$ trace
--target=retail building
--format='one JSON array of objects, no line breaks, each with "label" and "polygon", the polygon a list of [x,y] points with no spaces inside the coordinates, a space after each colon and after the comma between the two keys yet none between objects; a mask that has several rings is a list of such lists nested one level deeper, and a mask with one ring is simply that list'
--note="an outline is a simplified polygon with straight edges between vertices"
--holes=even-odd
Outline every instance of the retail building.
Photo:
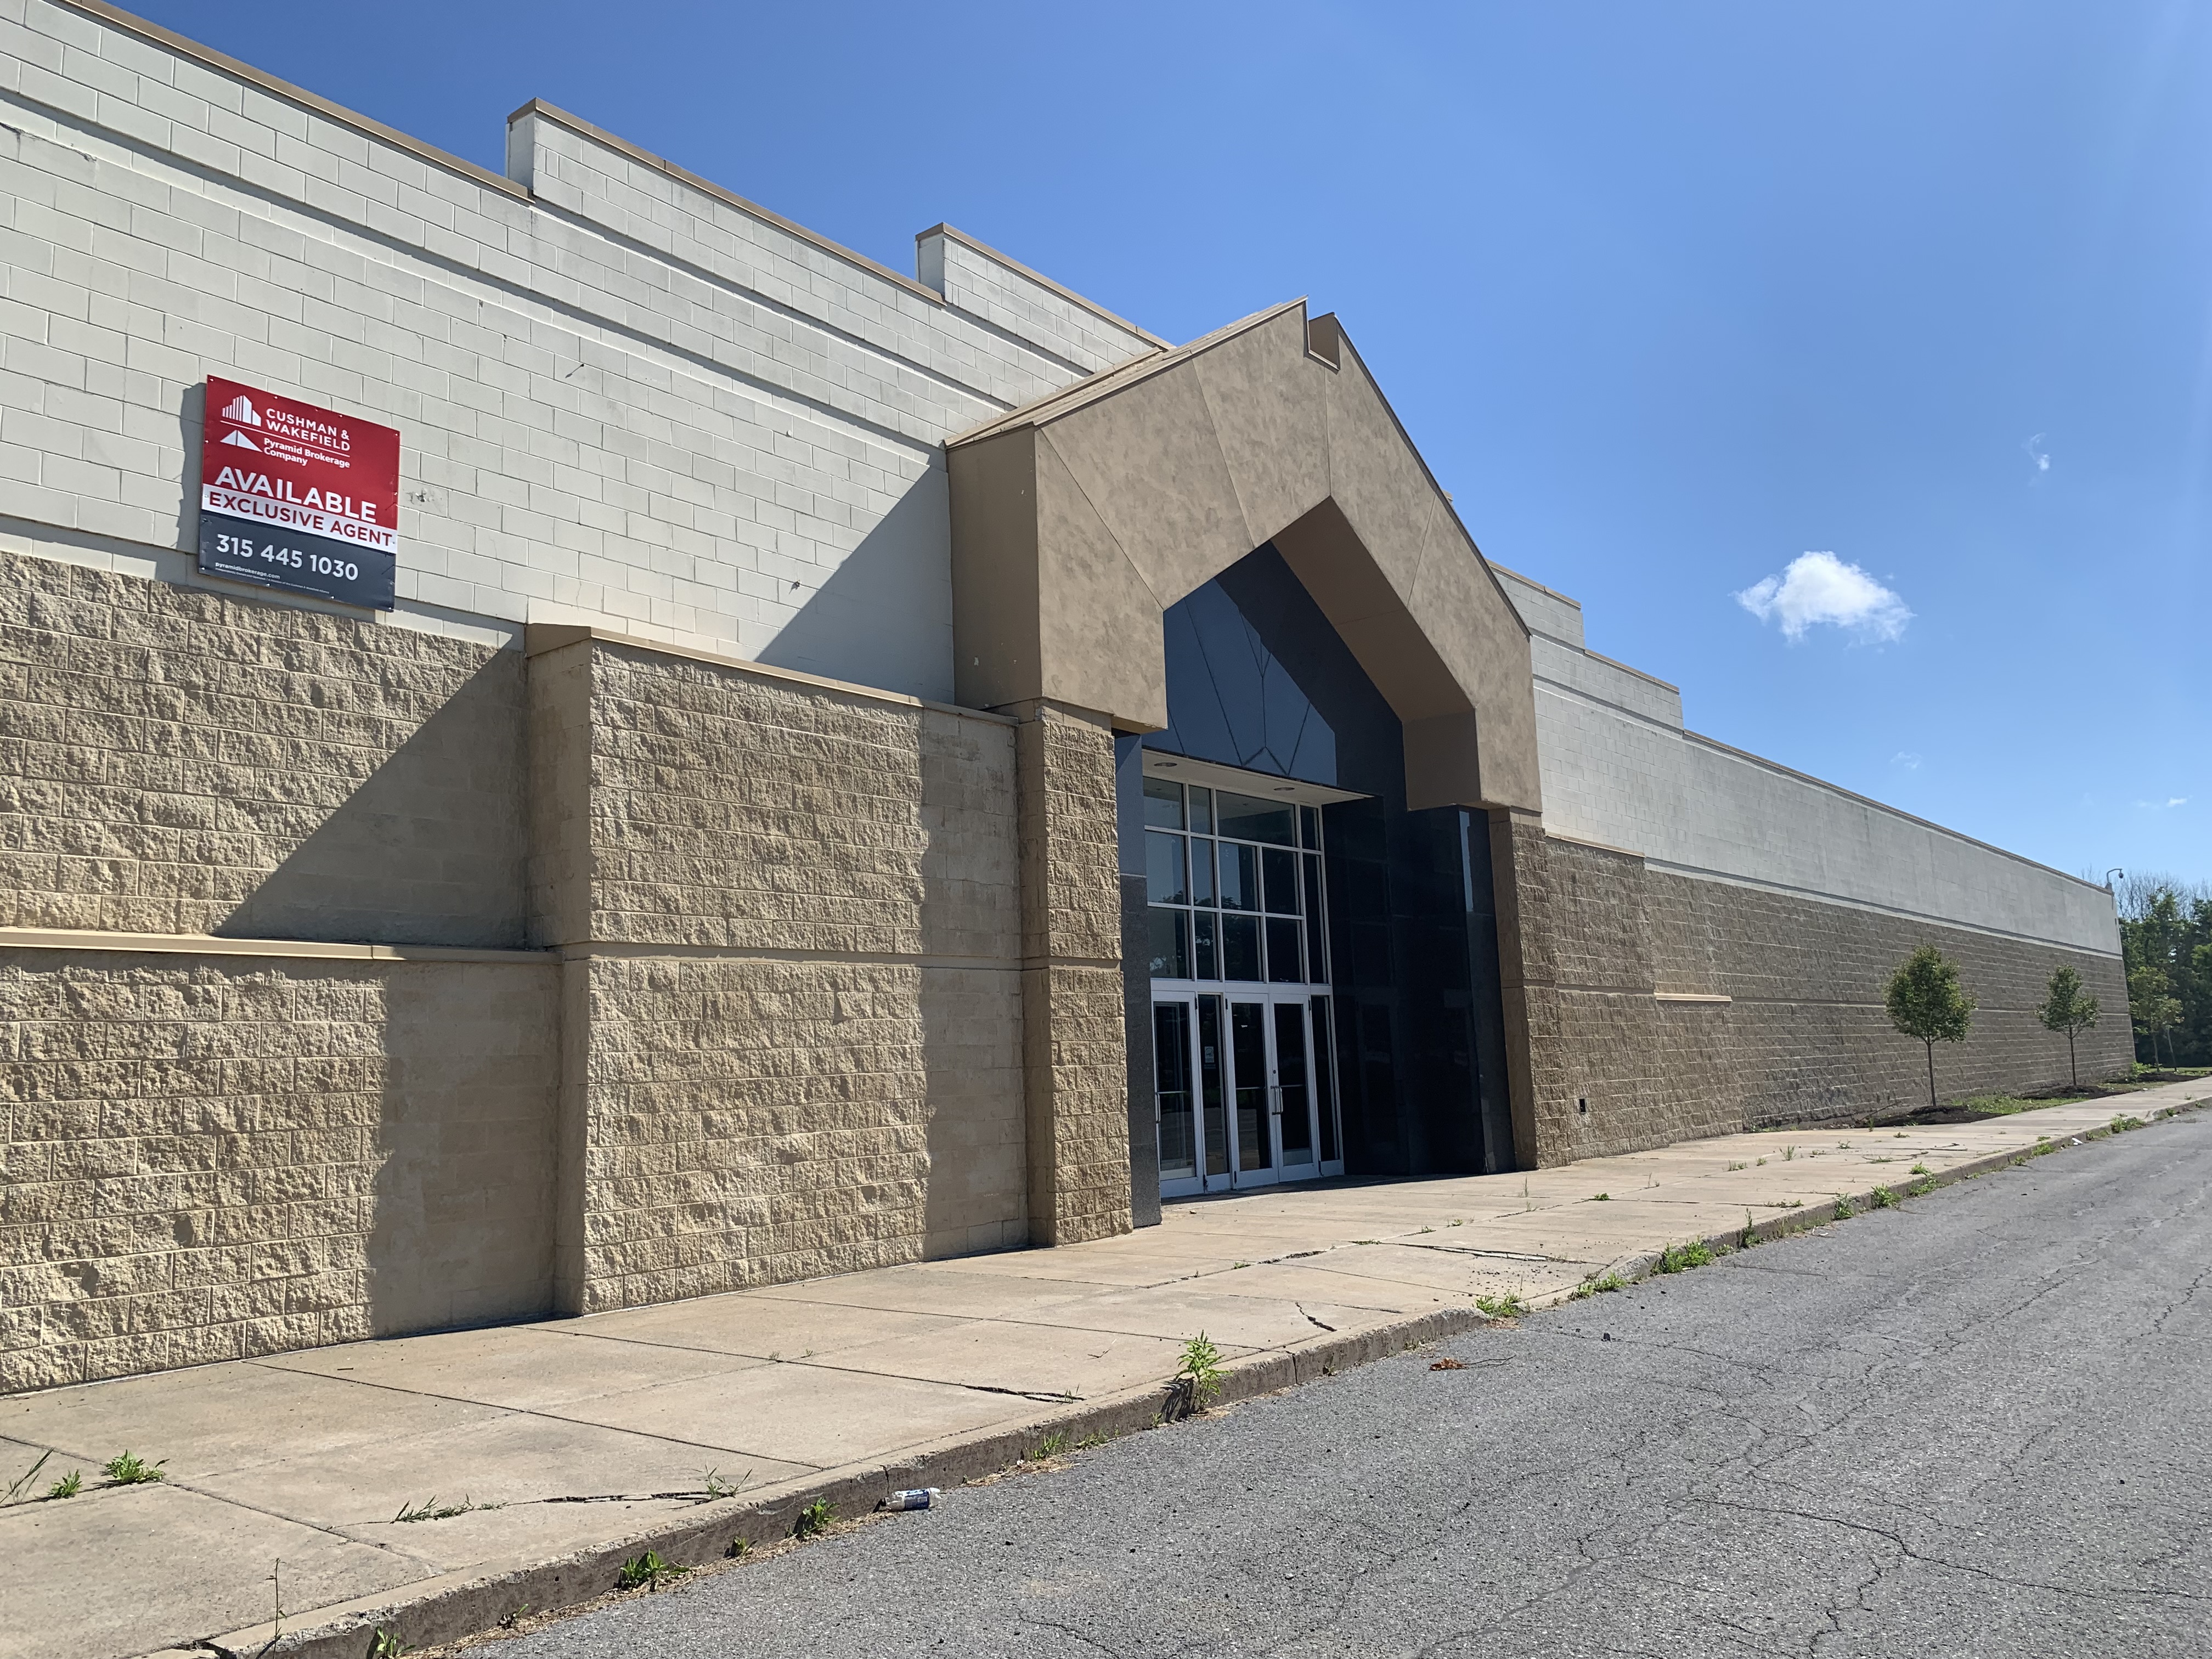
[{"label": "retail building", "polygon": [[[947,226],[921,234],[911,276],[856,255],[565,112],[533,102],[510,118],[504,172],[481,169],[91,0],[0,5],[0,665],[1,1389],[21,1389],[395,1332],[651,1302],[896,1261],[1097,1237],[1157,1219],[1162,1197],[1286,1180],[1524,1168],[1749,1125],[1859,1119],[1910,1103],[1923,1060],[1880,1007],[1886,974],[1923,940],[1957,957],[1982,1004],[1973,1039],[1941,1060],[1947,1092],[2063,1082],[2066,1048],[2030,1012],[2061,961],[2124,1007],[2109,893],[1685,731],[1676,689],[1585,650],[1577,603],[1485,561],[1336,319],[1291,301],[1176,347]],[[2126,1063],[2119,1018],[2082,1045],[2085,1072]]]}]

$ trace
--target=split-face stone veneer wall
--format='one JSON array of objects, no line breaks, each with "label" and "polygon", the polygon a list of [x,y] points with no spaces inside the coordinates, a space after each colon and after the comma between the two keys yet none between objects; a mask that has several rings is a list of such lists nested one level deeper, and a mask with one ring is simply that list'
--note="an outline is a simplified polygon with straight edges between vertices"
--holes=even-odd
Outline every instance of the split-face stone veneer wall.
[{"label": "split-face stone veneer wall", "polygon": [[994,717],[599,637],[550,635],[510,651],[38,559],[0,558],[0,1390],[42,1386],[406,1330],[645,1302],[1027,1241],[1091,1237],[1129,1225],[1110,734],[1081,714],[1044,706]]},{"label": "split-face stone veneer wall", "polygon": [[[808,684],[553,629],[538,631],[530,675],[539,847],[531,886],[538,934],[563,952],[566,1054],[559,1115],[568,1180],[556,1275],[559,1305],[579,1312],[1028,1242],[1065,1242],[1128,1226],[1127,1116],[1120,1025],[1118,931],[1103,950],[1085,925],[1100,913],[1118,930],[1110,738],[1078,715],[1034,708],[1017,720]],[[1092,977],[1108,984],[1113,1018],[1103,1030],[1085,1001]]]},{"label": "split-face stone veneer wall", "polygon": [[1742,885],[1651,870],[1642,856],[1547,834],[1533,815],[1491,815],[1516,1139],[1522,1161],[1544,1166],[1747,1128],[1863,1121],[1870,1115],[1906,1112],[1926,1099],[1925,1050],[1893,1029],[1881,1000],[1889,975],[1921,943],[1934,944],[1960,964],[1962,981],[1979,1001],[1968,1041],[1937,1046],[1939,1097],[2057,1088],[2069,1082],[2066,1041],[2042,1029],[2033,1014],[2056,966],[2072,964],[2107,1012],[2078,1042],[2080,1076],[2094,1079],[2125,1071],[2132,1057],[2124,983],[2117,957]]}]

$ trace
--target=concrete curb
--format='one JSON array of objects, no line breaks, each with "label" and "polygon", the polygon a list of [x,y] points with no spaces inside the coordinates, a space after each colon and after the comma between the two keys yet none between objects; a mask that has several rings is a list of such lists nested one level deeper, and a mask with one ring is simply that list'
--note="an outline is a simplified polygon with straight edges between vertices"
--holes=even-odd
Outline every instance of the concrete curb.
[{"label": "concrete curb", "polygon": [[[896,1461],[832,1468],[751,1496],[700,1504],[699,1514],[647,1527],[623,1539],[503,1574],[404,1588],[400,1592],[316,1610],[317,1626],[279,1637],[269,1624],[206,1638],[177,1653],[237,1659],[368,1659],[380,1627],[416,1650],[490,1631],[520,1608],[538,1615],[579,1606],[614,1591],[623,1563],[650,1549],[677,1566],[697,1567],[728,1559],[736,1540],[763,1545],[790,1535],[803,1509],[823,1500],[845,1517],[864,1513],[894,1490],[934,1486],[947,1488],[1009,1468],[1051,1436],[1114,1437],[1156,1426],[1178,1403],[1175,1389],[1156,1383],[1043,1414],[1019,1425],[931,1443]],[[1472,1304],[1458,1304],[1354,1334],[1326,1336],[1226,1366],[1219,1400],[1226,1404],[1290,1388],[1494,1322]],[[1925,1193],[2121,1131],[2109,1124],[2023,1149],[1983,1157],[1925,1178]],[[1747,1231],[1760,1243],[1834,1221],[1839,1204],[1833,1200],[1754,1222]],[[1632,1283],[1656,1273],[1661,1255],[1644,1253],[1617,1259],[1607,1270]],[[2212,1104],[2208,1098],[2156,1108],[2136,1121],[2146,1125]],[[1746,1228],[1681,1242],[1731,1251],[1741,1247]],[[1579,1293],[1563,1290],[1530,1300],[1531,1310],[1562,1305]],[[1857,1214],[1876,1206],[1871,1188],[1842,1195]]]},{"label": "concrete curb", "polygon": [[[2024,1164],[2033,1158],[2212,1106],[2212,1097],[2154,1108],[2144,1115],[2116,1111],[2111,1122],[2057,1139],[2042,1138],[2032,1147],[1984,1156],[1890,1188],[1891,1205],[1878,1204],[1875,1194],[1886,1185],[1878,1182],[1861,1191],[1840,1194],[1836,1200],[1784,1212],[1740,1228],[1680,1241],[1684,1245],[1700,1244],[1723,1254],[1745,1248],[1747,1232],[1754,1247],[1835,1221],[1845,1203],[1850,1206],[1845,1219],[1880,1208],[1900,1206],[1909,1198],[1929,1195],[1936,1190],[2006,1168]],[[1646,1253],[1620,1257],[1607,1266],[1607,1272],[1632,1284],[1657,1273],[1662,1255]],[[1553,1292],[1530,1303],[1531,1309],[1559,1306],[1576,1298],[1578,1291]]]}]

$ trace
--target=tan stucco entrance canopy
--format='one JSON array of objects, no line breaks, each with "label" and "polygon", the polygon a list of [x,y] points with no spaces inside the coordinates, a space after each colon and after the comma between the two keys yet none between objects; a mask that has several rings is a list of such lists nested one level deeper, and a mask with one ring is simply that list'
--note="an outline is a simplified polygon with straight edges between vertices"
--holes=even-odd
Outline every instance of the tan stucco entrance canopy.
[{"label": "tan stucco entrance canopy", "polygon": [[957,697],[969,706],[995,708],[1042,699],[1105,714],[1121,731],[1157,731],[1167,724],[1162,615],[1168,607],[1271,539],[1403,722],[1409,807],[1455,804],[1536,810],[1540,805],[1528,632],[1332,315],[1310,319],[1296,301],[1178,348],[1096,376],[950,441]]}]

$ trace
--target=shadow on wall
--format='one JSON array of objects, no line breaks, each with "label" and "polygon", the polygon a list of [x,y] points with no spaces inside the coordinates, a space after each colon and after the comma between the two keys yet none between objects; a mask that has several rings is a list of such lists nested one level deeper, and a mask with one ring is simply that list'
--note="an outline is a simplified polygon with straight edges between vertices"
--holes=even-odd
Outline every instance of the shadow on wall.
[{"label": "shadow on wall", "polygon": [[[761,663],[941,702],[952,700],[952,633],[949,513],[945,471],[940,456],[864,538],[756,656]],[[800,597],[786,578],[786,598]]]},{"label": "shadow on wall", "polygon": [[1019,891],[1013,731],[1002,724],[927,710],[922,715],[921,949],[927,963],[917,968],[927,1175],[921,1204],[922,1253],[938,1258],[1024,1244],[1029,1239]]},{"label": "shadow on wall", "polygon": [[[524,659],[519,651],[498,651],[323,818],[214,931],[224,937],[511,948],[525,945]],[[343,788],[340,777],[308,773],[233,797],[229,808],[246,817],[241,833],[279,840],[285,822],[315,806],[317,795]]]},{"label": "shadow on wall", "polygon": [[366,1246],[369,1334],[387,1335],[542,1316],[552,1310],[557,970],[549,966],[444,963],[395,963],[384,980],[384,1034]]}]

